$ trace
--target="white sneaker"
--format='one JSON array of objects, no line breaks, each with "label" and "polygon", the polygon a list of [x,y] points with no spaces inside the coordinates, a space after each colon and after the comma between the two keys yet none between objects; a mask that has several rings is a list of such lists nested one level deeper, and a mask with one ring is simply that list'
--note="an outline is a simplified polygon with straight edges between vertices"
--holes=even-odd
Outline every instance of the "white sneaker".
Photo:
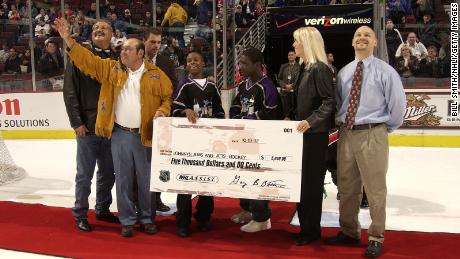
[{"label": "white sneaker", "polygon": [[242,224],[248,222],[252,220],[252,214],[249,212],[244,210],[239,213],[234,215],[231,217],[231,221],[235,222],[236,223],[240,223]]},{"label": "white sneaker", "polygon": [[264,230],[267,230],[271,228],[271,222],[269,218],[268,220],[263,222],[259,222],[252,220],[247,224],[241,227],[240,230],[244,232],[256,232]]}]

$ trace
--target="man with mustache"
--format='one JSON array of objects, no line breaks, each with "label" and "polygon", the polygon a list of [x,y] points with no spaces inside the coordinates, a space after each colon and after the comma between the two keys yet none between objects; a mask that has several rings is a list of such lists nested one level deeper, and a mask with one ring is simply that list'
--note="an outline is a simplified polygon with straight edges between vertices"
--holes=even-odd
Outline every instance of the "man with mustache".
[{"label": "man with mustache", "polygon": [[360,240],[361,230],[358,217],[363,185],[367,194],[372,222],[368,230],[368,236],[369,244],[364,254],[365,257],[374,258],[381,255],[385,229],[386,193],[387,195],[386,179],[389,152],[388,141],[388,133],[394,131],[402,124],[406,105],[405,95],[400,77],[393,67],[381,60],[373,56],[374,48],[378,45],[374,31],[365,25],[356,30],[352,43],[355,50],[355,60],[344,67],[338,74],[336,94],[337,107],[336,120],[340,124],[337,158],[338,167],[337,172],[340,201],[339,209],[341,230],[338,235],[327,239],[326,243],[335,245],[346,244],[359,244]]},{"label": "man with mustache", "polygon": [[[109,222],[115,223],[119,222],[117,217],[112,214],[109,210],[112,200],[111,191],[115,181],[114,171],[111,150],[111,143],[109,139],[95,135],[95,126],[97,114],[98,99],[101,85],[98,81],[85,74],[69,60],[66,67],[64,77],[64,87],[63,92],[65,104],[70,123],[76,134],[77,148],[77,172],[75,182],[75,205],[72,210],[75,220],[77,228],[82,231],[91,231],[92,227],[87,220],[87,212],[89,208],[88,198],[91,191],[91,184],[96,164],[98,167],[96,183],[96,219]],[[103,59],[116,59],[115,53],[110,49],[110,40],[112,36],[112,28],[106,21],[99,21],[94,24],[92,34],[92,45],[88,48],[93,54],[98,56]]]},{"label": "man with mustache", "polygon": [[[111,138],[111,145],[116,183],[118,216],[122,225],[121,232],[122,237],[133,237],[133,227],[136,223],[140,223],[140,231],[150,235],[157,233],[157,228],[152,219],[150,197],[150,171],[153,122],[155,118],[169,115],[172,101],[172,85],[165,73],[149,62],[144,62],[145,47],[142,41],[134,38],[126,40],[121,49],[120,61],[102,59],[80,45],[70,35],[66,19],[59,18],[55,21],[57,30],[68,47],[69,59],[84,73],[101,83],[101,87],[97,109],[98,109],[95,127],[96,136]],[[135,176],[138,184],[138,200],[136,205],[133,198],[133,180]]]}]

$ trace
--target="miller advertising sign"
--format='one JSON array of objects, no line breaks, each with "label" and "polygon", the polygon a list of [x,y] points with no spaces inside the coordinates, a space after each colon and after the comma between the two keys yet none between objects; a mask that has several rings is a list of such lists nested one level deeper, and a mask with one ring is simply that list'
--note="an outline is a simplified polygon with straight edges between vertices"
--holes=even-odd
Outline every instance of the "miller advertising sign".
[{"label": "miller advertising sign", "polygon": [[346,33],[352,33],[359,27],[364,25],[372,27],[373,8],[373,4],[350,4],[348,5],[337,5],[315,6],[290,7],[278,8],[268,8],[270,20],[270,34],[275,35],[282,35],[291,34],[298,28],[308,26],[313,26],[323,33],[337,32]]},{"label": "miller advertising sign", "polygon": [[448,93],[439,93],[422,92],[418,93],[406,93],[406,110],[402,127],[411,128],[460,128],[460,119],[452,116],[450,109],[450,102]]}]

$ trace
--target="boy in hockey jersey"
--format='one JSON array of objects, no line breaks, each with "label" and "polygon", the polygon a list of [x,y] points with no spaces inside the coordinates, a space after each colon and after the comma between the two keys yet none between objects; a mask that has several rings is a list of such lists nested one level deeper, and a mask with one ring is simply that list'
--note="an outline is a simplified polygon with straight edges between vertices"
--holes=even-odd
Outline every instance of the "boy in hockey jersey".
[{"label": "boy in hockey jersey", "polygon": [[[282,119],[282,112],[279,95],[275,85],[270,79],[262,74],[263,54],[258,50],[252,47],[243,51],[239,61],[239,65],[240,73],[248,79],[241,82],[238,87],[238,93],[234,99],[230,111],[230,118],[237,119],[249,119],[272,120]],[[255,232],[272,228],[270,220],[271,214],[271,210],[269,207],[269,201],[265,200],[260,200],[240,199],[240,207],[244,210],[230,218],[234,223],[249,223],[241,227],[241,231],[246,232]]]},{"label": "boy in hockey jersey", "polygon": [[[199,52],[195,51],[191,51],[188,55],[186,61],[186,68],[189,73],[188,77],[179,87],[178,93],[173,103],[173,116],[178,117],[187,117],[190,122],[195,123],[198,118],[224,118],[224,111],[222,107],[220,93],[214,82],[209,81],[203,77],[203,68],[205,64],[203,55]],[[177,194],[177,209],[176,218],[177,230],[176,234],[181,237],[186,237],[190,235],[189,227],[191,223],[192,211],[192,206],[191,195],[187,194]],[[210,229],[209,221],[214,207],[213,196],[198,196],[198,201],[196,205],[196,210],[194,216],[198,223],[198,231],[205,232]]]}]

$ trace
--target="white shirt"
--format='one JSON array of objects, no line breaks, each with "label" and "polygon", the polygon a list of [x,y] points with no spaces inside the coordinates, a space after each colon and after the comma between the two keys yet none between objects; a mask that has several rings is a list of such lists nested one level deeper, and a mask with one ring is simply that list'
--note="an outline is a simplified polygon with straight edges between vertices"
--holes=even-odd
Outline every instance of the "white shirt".
[{"label": "white shirt", "polygon": [[[405,44],[408,45],[411,49],[411,53],[414,57],[415,56],[420,59],[420,58],[422,55],[423,54],[428,55],[428,53],[426,47],[420,42],[416,42],[413,46],[406,42]],[[397,57],[401,56],[401,50],[404,45],[404,44],[400,44],[395,54],[395,57]]]},{"label": "white shirt", "polygon": [[35,36],[45,36],[50,33],[50,28],[49,24],[44,24],[42,27],[39,23],[37,26],[36,24],[35,31]]},{"label": "white shirt", "polygon": [[141,115],[140,92],[140,81],[142,76],[144,72],[144,63],[142,63],[141,67],[135,71],[133,71],[128,68],[128,77],[124,86],[117,98],[117,102],[115,106],[115,122],[120,125],[125,127],[132,128],[140,128],[141,122]]}]

